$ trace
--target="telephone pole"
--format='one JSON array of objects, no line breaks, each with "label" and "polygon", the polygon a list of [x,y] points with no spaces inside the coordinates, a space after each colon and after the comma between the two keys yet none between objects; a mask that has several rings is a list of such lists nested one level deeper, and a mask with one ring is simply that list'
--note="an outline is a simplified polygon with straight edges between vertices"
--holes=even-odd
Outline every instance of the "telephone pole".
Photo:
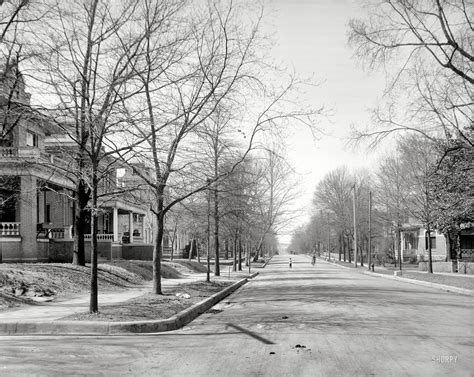
[{"label": "telephone pole", "polygon": [[369,214],[368,221],[369,219],[368,240],[368,269],[370,272],[371,268],[372,259],[371,256],[371,220],[372,200],[372,195],[370,190],[369,192]]},{"label": "telephone pole", "polygon": [[210,188],[211,181],[208,177],[207,182],[207,186],[208,184],[207,191],[207,279],[206,277],[207,282],[210,282],[210,224],[211,208],[210,197],[211,193]]},{"label": "telephone pole", "polygon": [[353,189],[353,216],[354,236],[354,267],[357,268],[357,229],[356,210],[356,185],[354,182]]},{"label": "telephone pole", "polygon": [[328,252],[329,262],[331,261],[331,257],[330,240],[330,229],[329,216],[329,212],[327,212],[327,225],[328,231],[327,238],[328,248]]}]

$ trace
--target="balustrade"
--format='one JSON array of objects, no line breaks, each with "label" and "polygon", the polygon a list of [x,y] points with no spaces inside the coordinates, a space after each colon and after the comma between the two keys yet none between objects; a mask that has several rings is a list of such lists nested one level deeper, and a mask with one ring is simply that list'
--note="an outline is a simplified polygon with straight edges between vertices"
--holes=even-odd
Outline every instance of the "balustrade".
[{"label": "balustrade", "polygon": [[0,222],[0,236],[20,236],[20,227],[21,223],[11,222]]},{"label": "balustrade", "polygon": [[[99,241],[103,241],[112,242],[114,238],[114,235],[112,234],[97,234],[97,240]],[[90,240],[92,239],[92,235],[90,234],[85,234],[84,237],[85,240]]]},{"label": "balustrade", "polygon": [[63,228],[53,228],[49,229],[49,238],[54,239],[64,239],[65,237],[65,229]]},{"label": "balustrade", "polygon": [[12,147],[0,147],[0,157],[11,158],[17,157],[18,155],[18,148]]}]

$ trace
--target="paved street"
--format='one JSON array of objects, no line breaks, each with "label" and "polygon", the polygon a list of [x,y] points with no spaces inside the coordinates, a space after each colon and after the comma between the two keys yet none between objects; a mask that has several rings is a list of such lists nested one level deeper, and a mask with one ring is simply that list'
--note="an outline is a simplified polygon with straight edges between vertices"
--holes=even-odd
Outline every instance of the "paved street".
[{"label": "paved street", "polygon": [[309,256],[293,256],[293,269],[288,266],[288,256],[278,256],[253,280],[215,307],[212,311],[201,316],[179,331],[157,334],[104,337],[56,337],[50,336],[0,337],[0,375],[138,375],[171,376],[382,376],[470,376],[474,369],[473,300],[469,297],[396,281],[372,277],[318,261],[316,268],[311,266]]}]

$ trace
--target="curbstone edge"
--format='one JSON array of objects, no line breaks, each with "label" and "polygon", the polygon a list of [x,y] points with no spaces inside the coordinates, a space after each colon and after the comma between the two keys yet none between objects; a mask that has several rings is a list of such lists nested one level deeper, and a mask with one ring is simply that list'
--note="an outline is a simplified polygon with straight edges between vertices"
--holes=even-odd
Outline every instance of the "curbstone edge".
[{"label": "curbstone edge", "polygon": [[30,322],[24,321],[20,322],[8,321],[0,323],[0,334],[7,335],[27,335],[31,334],[42,335],[109,335],[162,332],[176,330],[184,326],[206,311],[246,283],[250,279],[255,277],[260,273],[256,272],[251,275],[238,281],[226,288],[199,302],[167,319],[143,321],[112,322],[90,321],[44,321]]},{"label": "curbstone edge", "polygon": [[387,279],[396,280],[404,282],[428,287],[436,289],[444,290],[444,291],[457,293],[470,296],[474,296],[474,291],[472,290],[461,288],[435,283],[419,280],[396,276],[382,274],[366,271],[363,272],[363,273],[370,276],[385,278]]}]

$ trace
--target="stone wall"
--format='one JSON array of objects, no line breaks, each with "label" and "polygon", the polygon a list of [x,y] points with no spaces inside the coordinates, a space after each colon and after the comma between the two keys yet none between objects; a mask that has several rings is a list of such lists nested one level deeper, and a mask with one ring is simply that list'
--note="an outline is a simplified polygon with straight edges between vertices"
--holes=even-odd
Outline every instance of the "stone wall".
[{"label": "stone wall", "polygon": [[[57,263],[71,263],[73,259],[73,240],[63,240],[59,239],[57,240],[50,240],[49,249],[49,261]],[[88,253],[87,250],[85,254],[86,263],[90,263],[90,249]]]},{"label": "stone wall", "polygon": [[[433,261],[432,265],[433,267],[433,272],[449,272],[449,273],[453,272],[453,262],[447,262]],[[422,271],[428,271],[428,262],[420,262],[419,265],[419,270]]]},{"label": "stone wall", "polygon": [[[454,273],[467,274],[474,275],[474,262],[452,261],[447,262],[433,262],[433,272],[441,272]],[[428,271],[428,262],[419,262],[419,271]]]},{"label": "stone wall", "polygon": [[145,244],[122,244],[122,258],[128,260],[153,260],[153,245]]},{"label": "stone wall", "polygon": [[21,238],[4,238],[0,240],[1,243],[0,248],[1,258],[3,263],[13,262],[17,262],[17,259],[21,252]]},{"label": "stone wall", "polygon": [[458,268],[458,273],[463,274],[465,274],[474,275],[474,262],[467,262],[459,261],[458,263],[457,270]]}]

